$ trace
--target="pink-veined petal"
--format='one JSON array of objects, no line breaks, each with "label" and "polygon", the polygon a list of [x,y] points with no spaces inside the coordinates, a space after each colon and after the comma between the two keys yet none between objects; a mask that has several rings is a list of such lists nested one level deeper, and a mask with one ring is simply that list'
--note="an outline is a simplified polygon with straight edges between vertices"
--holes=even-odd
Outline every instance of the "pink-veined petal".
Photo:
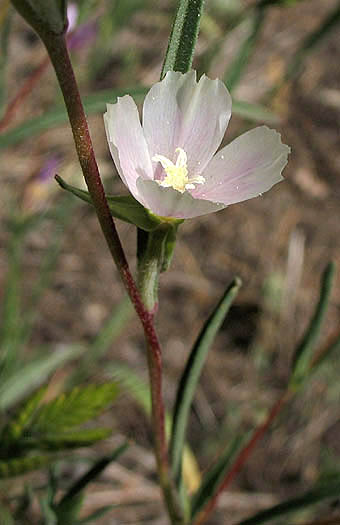
[{"label": "pink-veined petal", "polygon": [[143,108],[143,126],[151,158],[155,155],[159,154],[169,158],[172,162],[176,161],[175,148],[180,147],[186,152],[188,159],[188,168],[191,176],[199,175],[212,157],[221,142],[231,115],[231,97],[224,84],[219,79],[211,80],[204,75],[196,83],[196,74],[193,70],[185,74],[171,71],[166,74],[164,79],[153,86],[146,96]]},{"label": "pink-veined petal", "polygon": [[116,104],[107,104],[107,111],[104,116],[104,121],[111,154],[116,165],[118,171],[123,181],[128,187],[132,194],[138,199],[138,191],[136,187],[136,181],[138,177],[147,178],[152,178],[152,165],[142,127],[140,121],[137,106],[131,97],[127,95],[118,99]]},{"label": "pink-veined petal", "polygon": [[170,217],[182,219],[187,219],[217,211],[223,209],[225,205],[200,199],[194,199],[188,191],[181,193],[170,187],[162,187],[155,181],[147,180],[140,178],[137,181],[137,188],[145,207],[146,207],[156,214],[165,217]]},{"label": "pink-veined petal", "polygon": [[203,174],[206,181],[203,185],[198,186],[191,192],[194,197],[221,203],[227,205],[256,197],[268,190],[275,184],[283,180],[281,173],[286,164],[290,148],[281,142],[281,138],[279,133],[264,126],[261,126],[245,133],[220,150],[211,160]]}]

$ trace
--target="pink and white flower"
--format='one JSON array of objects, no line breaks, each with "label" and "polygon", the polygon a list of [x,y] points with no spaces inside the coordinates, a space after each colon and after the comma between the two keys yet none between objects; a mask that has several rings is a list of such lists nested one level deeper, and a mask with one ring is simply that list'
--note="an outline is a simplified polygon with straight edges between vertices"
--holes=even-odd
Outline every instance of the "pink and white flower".
[{"label": "pink and white flower", "polygon": [[231,204],[258,196],[283,179],[281,173],[286,164],[290,148],[281,142],[280,134],[263,125],[245,133],[218,151],[231,115],[231,97],[225,85],[218,79],[212,80],[203,75],[197,83],[194,70],[185,74],[169,71],[163,80],[155,84],[146,95],[143,107],[142,126],[135,101],[128,95],[119,98],[116,104],[108,104],[104,119],[110,150],[120,177],[137,201],[157,215],[183,219],[202,215],[222,209]]}]

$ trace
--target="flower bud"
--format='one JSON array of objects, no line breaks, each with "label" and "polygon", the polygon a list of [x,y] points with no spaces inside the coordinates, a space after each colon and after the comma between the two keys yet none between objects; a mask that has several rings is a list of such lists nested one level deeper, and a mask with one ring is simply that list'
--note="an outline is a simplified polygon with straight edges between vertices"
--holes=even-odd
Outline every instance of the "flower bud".
[{"label": "flower bud", "polygon": [[23,18],[27,21],[43,40],[48,34],[59,35],[65,33],[67,26],[67,18],[66,14],[67,0],[11,0],[13,5]]}]

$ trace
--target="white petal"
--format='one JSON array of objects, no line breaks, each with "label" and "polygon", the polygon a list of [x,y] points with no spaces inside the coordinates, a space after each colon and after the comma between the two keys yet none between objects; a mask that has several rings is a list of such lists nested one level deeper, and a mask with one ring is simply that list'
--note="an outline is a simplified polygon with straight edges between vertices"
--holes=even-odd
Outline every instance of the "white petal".
[{"label": "white petal", "polygon": [[152,178],[152,165],[142,127],[140,121],[137,106],[131,97],[127,95],[118,99],[116,104],[107,104],[107,111],[104,116],[104,121],[111,154],[116,165],[118,171],[123,181],[128,187],[132,194],[138,199],[138,191],[136,187],[136,181],[138,177],[148,178]]},{"label": "white petal", "polygon": [[268,190],[275,184],[283,179],[281,173],[286,164],[290,148],[281,142],[280,134],[264,126],[261,126],[245,133],[223,148],[213,157],[203,174],[206,180],[205,184],[196,187],[192,192],[195,198],[201,198],[216,202],[222,202],[227,205],[256,197]]},{"label": "white petal", "polygon": [[200,199],[194,199],[189,192],[180,193],[172,188],[160,186],[156,181],[145,180],[140,177],[137,181],[137,188],[144,205],[154,213],[161,216],[166,217],[181,218],[179,219],[192,218],[198,216],[203,215],[223,209],[225,205]]},{"label": "white petal", "polygon": [[145,99],[143,110],[143,126],[151,158],[158,153],[176,162],[175,150],[179,147],[186,152],[188,159],[188,169],[191,177],[201,173],[217,149],[223,137],[231,115],[231,97],[224,84],[218,79],[212,80],[203,75],[197,84],[196,79],[196,74],[193,70],[185,74],[169,71],[161,82],[156,83],[150,90]]}]

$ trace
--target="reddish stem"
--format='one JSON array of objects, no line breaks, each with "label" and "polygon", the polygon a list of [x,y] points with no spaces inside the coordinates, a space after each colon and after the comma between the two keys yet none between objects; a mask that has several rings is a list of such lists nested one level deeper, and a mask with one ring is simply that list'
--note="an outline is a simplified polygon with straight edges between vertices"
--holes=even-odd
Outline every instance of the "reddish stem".
[{"label": "reddish stem", "polygon": [[18,107],[27,97],[35,87],[42,75],[47,68],[50,62],[49,58],[47,55],[24,83],[12,100],[10,101],[2,118],[0,121],[0,131],[3,131],[10,123],[13,118]]},{"label": "reddish stem", "polygon": [[287,401],[289,394],[286,390],[283,395],[275,403],[271,409],[265,421],[255,429],[248,443],[243,447],[212,499],[210,499],[205,507],[194,521],[192,525],[201,525],[206,522],[215,508],[219,497],[222,493],[230,484],[241,469],[253,451],[254,448],[258,442],[264,435],[280,411],[283,405]]},{"label": "reddish stem", "polygon": [[86,183],[104,235],[112,256],[116,264],[123,282],[143,326],[148,349],[148,360],[151,391],[153,428],[155,433],[155,448],[159,477],[169,512],[173,519],[173,523],[176,523],[178,512],[176,500],[170,481],[167,448],[165,433],[165,414],[162,396],[162,363],[161,350],[153,322],[153,315],[146,310],[130,270],[116,229],[107,203],[96,160],[83,106],[70,60],[64,35],[49,35],[43,39],[56,73],[63,94],[71,125],[76,148]]}]

